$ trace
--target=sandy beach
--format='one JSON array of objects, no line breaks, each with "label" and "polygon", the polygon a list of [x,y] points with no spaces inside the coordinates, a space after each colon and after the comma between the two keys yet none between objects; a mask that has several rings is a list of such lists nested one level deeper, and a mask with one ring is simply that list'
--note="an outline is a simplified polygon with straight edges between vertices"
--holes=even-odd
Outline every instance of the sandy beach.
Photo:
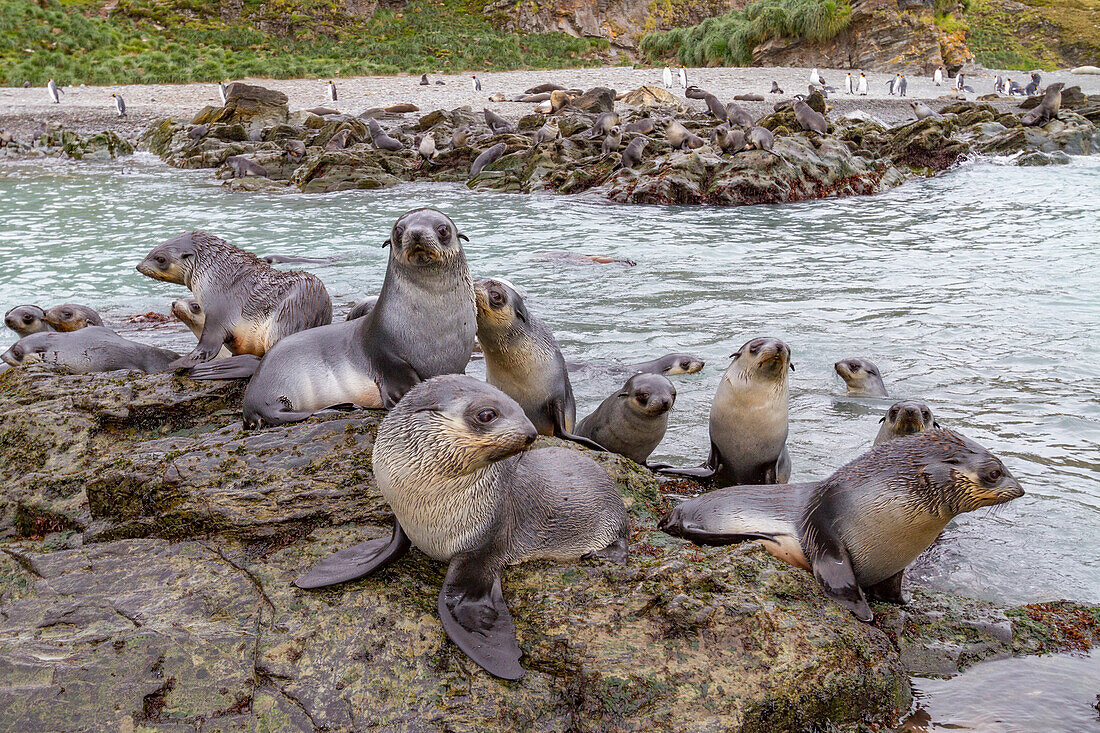
[{"label": "sandy beach", "polygon": [[[611,67],[599,69],[574,69],[551,71],[517,71],[479,74],[483,89],[475,92],[470,75],[431,76],[432,85],[420,86],[418,77],[406,75],[336,79],[339,99],[334,105],[328,97],[327,80],[242,79],[288,94],[291,110],[329,105],[352,115],[369,108],[411,101],[423,111],[469,106],[475,109],[487,106],[506,116],[517,117],[532,111],[532,104],[488,101],[495,92],[511,97],[539,83],[550,82],[573,88],[610,87],[621,93],[646,84],[661,85],[662,68]],[[134,138],[152,123],[166,117],[189,119],[205,106],[220,104],[216,83],[191,83],[172,85],[82,86],[65,88],[60,104],[51,103],[45,88],[0,88],[0,128],[24,140],[39,133],[47,124],[60,124],[83,134],[111,129],[128,138]],[[785,67],[688,68],[688,83],[705,88],[726,102],[739,94],[762,93],[767,101],[741,103],[755,115],[768,113],[776,101],[807,90],[809,69]],[[827,84],[838,89],[828,100],[839,115],[861,110],[892,124],[913,118],[906,100],[888,95],[887,83],[894,74],[868,73],[869,93],[866,97],[848,96],[842,91],[847,70],[820,69]],[[932,100],[952,92],[954,80],[946,80],[942,86],[935,86],[931,78],[908,76],[908,98]],[[976,92],[965,95],[971,100],[992,92],[994,74],[1000,73],[1022,83],[1030,78],[1025,72],[989,70],[966,78]],[[1100,93],[1100,76],[1076,75],[1061,71],[1043,73],[1043,85],[1060,80],[1068,86],[1078,85],[1087,94]],[[111,93],[120,93],[127,104],[128,116],[117,117]],[[1005,97],[992,103],[1004,110],[1016,109],[1021,99]],[[786,92],[782,95],[768,94],[773,79]],[[704,110],[702,101],[686,100],[693,107]],[[672,91],[681,97],[684,90],[677,88]]]}]

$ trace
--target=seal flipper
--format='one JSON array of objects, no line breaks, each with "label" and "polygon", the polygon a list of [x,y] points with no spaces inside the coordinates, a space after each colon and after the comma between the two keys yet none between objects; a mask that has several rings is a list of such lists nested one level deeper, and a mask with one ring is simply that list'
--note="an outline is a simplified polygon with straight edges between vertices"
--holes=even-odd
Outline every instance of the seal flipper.
[{"label": "seal flipper", "polygon": [[504,679],[517,680],[523,677],[524,671],[519,662],[522,652],[519,647],[511,615],[504,600],[501,588],[501,568],[483,553],[474,552],[455,556],[451,562],[438,601],[438,611],[446,634],[467,656],[491,674]]},{"label": "seal flipper", "polygon": [[390,539],[375,539],[341,550],[326,558],[295,580],[294,584],[299,588],[310,589],[329,586],[361,578],[391,563],[406,554],[411,546],[411,542],[395,518],[393,533]]},{"label": "seal flipper", "polygon": [[600,452],[610,452],[603,446],[587,437],[576,435],[566,430],[565,407],[563,400],[557,399],[543,407],[544,411],[549,412],[553,425],[553,435],[558,438],[571,441]]},{"label": "seal flipper", "polygon": [[186,371],[192,379],[205,381],[218,380],[249,379],[254,375],[258,368],[261,358],[251,354],[243,354],[211,362],[205,362],[191,367]]},{"label": "seal flipper", "polygon": [[829,596],[847,608],[860,620],[870,622],[873,618],[873,614],[861,588],[857,582],[848,551],[841,540],[835,534],[832,527],[832,517],[837,510],[830,501],[830,487],[826,486],[809,504],[802,519],[801,532],[804,553],[809,561],[814,575]]},{"label": "seal flipper", "polygon": [[865,593],[869,599],[900,605],[906,605],[910,599],[903,591],[902,584],[904,569],[894,575],[866,588]]},{"label": "seal flipper", "polygon": [[718,472],[722,465],[722,459],[717,447],[712,441],[711,446],[711,451],[705,463],[698,467],[678,468],[658,468],[657,472],[663,475],[676,476],[683,476],[692,478],[703,479],[713,478]]}]

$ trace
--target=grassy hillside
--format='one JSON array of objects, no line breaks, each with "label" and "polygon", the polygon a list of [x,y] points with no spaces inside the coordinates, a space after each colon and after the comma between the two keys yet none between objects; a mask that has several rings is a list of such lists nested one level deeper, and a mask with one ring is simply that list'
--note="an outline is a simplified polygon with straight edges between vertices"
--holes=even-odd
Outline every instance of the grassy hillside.
[{"label": "grassy hillside", "polygon": [[962,17],[968,28],[967,43],[979,63],[991,68],[1032,69],[1050,69],[1097,63],[1100,58],[1100,0],[1021,0],[1022,4],[1003,0],[970,0]]},{"label": "grassy hillside", "polygon": [[243,0],[233,12],[217,0],[110,0],[109,6],[95,0],[0,0],[0,84],[19,85],[26,81],[39,86],[52,76],[61,84],[150,83],[223,80],[253,76],[280,78],[341,76],[406,72],[416,73],[584,66],[598,63],[599,53],[608,47],[607,41],[578,39],[562,34],[521,34],[501,32],[483,15],[475,0],[410,0],[401,10],[378,8],[369,0]]}]

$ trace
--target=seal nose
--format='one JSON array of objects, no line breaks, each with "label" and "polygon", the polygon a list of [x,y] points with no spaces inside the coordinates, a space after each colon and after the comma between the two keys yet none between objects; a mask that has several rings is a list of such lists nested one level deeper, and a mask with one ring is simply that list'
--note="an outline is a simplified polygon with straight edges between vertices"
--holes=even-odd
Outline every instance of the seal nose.
[{"label": "seal nose", "polygon": [[536,440],[538,436],[538,432],[532,424],[529,421],[525,428],[524,438],[526,447],[532,445]]}]

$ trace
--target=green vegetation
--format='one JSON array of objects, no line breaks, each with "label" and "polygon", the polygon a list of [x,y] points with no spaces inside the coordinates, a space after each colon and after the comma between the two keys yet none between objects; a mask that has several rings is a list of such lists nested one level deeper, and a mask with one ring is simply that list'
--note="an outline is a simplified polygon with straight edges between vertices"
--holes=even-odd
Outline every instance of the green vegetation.
[{"label": "green vegetation", "polygon": [[972,0],[964,17],[968,27],[967,44],[979,63],[991,68],[1024,69],[1054,69],[1094,63],[1100,54],[1100,0],[1023,0],[1023,5],[1003,0]]},{"label": "green vegetation", "polygon": [[666,59],[674,54],[682,64],[695,66],[712,65],[746,66],[751,64],[753,48],[766,40],[783,37],[816,41],[830,40],[849,25],[851,10],[848,0],[758,0],[742,10],[707,19],[695,26],[648,34],[642,39],[641,50],[654,61]]},{"label": "green vegetation", "polygon": [[578,39],[564,34],[522,34],[502,31],[470,0],[410,0],[402,9],[375,8],[373,1],[357,3],[367,10],[358,16],[345,10],[358,4],[328,0],[244,0],[230,12],[219,0],[120,0],[109,15],[98,0],[3,0],[0,4],[0,85],[43,84],[52,77],[60,84],[159,83],[227,80],[247,77],[302,78],[397,73],[437,73],[524,68],[560,68],[599,64],[598,54],[609,47],[605,40]]}]

